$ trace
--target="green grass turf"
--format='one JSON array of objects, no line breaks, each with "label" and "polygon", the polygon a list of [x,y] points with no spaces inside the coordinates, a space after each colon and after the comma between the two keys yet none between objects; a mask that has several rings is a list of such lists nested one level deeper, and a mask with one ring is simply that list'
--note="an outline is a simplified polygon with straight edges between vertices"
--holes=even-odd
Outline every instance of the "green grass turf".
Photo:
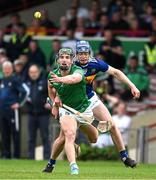
[{"label": "green grass turf", "polygon": [[78,161],[78,163],[80,170],[80,174],[76,176],[68,174],[70,173],[69,165],[67,161],[58,161],[54,171],[53,173],[42,173],[42,169],[46,166],[47,161],[43,161],[21,160],[0,160],[0,179],[86,179],[84,180],[90,179],[88,180],[95,179],[156,179],[156,165],[140,164],[137,168],[133,169],[124,167],[122,163],[123,162],[114,162],[106,161],[108,162],[100,161],[85,161],[87,162]]}]

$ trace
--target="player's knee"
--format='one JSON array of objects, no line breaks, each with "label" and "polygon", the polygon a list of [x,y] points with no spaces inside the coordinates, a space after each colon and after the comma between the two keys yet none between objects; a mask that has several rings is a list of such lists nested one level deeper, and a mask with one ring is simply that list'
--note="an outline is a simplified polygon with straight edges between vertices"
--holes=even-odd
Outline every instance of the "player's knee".
[{"label": "player's knee", "polygon": [[65,132],[64,130],[65,138],[66,140],[70,141],[74,141],[76,136],[76,132],[75,132],[72,130],[66,130]]}]

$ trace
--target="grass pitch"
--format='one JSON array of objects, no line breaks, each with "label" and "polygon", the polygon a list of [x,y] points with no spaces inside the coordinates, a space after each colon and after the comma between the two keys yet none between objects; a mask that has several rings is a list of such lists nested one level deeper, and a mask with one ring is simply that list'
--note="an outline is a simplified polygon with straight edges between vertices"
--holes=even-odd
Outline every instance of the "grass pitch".
[{"label": "grass pitch", "polygon": [[140,164],[137,168],[133,169],[129,168],[125,168],[122,162],[114,162],[94,161],[85,161],[87,162],[78,161],[78,163],[80,170],[80,174],[76,176],[77,175],[70,175],[69,172],[70,172],[69,165],[67,161],[58,161],[56,165],[55,169],[53,173],[42,173],[42,169],[46,166],[47,161],[43,161],[21,160],[0,160],[0,179],[83,179],[87,180],[96,179],[146,179],[156,179],[156,165],[154,165]]}]

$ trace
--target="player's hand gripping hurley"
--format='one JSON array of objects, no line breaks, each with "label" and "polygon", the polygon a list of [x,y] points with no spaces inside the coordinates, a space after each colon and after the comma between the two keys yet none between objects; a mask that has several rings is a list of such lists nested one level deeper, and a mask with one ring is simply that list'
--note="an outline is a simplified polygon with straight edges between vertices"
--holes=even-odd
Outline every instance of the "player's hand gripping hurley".
[{"label": "player's hand gripping hurley", "polygon": [[[98,121],[94,119],[94,117],[87,116],[80,112],[64,104],[62,104],[62,107],[72,113],[82,118],[86,121],[87,124],[91,124],[95,126],[99,131],[103,133],[109,131],[111,127],[111,122],[107,121]],[[53,106],[53,102],[48,96],[47,98],[47,102],[52,106]]]}]

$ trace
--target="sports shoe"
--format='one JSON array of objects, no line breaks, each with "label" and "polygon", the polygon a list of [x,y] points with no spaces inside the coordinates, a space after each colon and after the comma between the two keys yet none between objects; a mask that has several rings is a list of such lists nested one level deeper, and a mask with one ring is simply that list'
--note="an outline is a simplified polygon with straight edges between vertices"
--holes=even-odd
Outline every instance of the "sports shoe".
[{"label": "sports shoe", "polygon": [[77,159],[80,155],[81,151],[81,150],[80,146],[78,144],[74,143],[75,153]]},{"label": "sports shoe", "polygon": [[71,165],[71,175],[78,175],[79,173],[79,169],[76,163],[75,163]]},{"label": "sports shoe", "polygon": [[135,167],[137,166],[137,162],[134,160],[128,157],[124,160],[123,161],[126,167],[136,168]]},{"label": "sports shoe", "polygon": [[42,172],[49,173],[51,173],[53,171],[54,167],[54,165],[52,166],[48,163],[45,168],[44,168]]}]

